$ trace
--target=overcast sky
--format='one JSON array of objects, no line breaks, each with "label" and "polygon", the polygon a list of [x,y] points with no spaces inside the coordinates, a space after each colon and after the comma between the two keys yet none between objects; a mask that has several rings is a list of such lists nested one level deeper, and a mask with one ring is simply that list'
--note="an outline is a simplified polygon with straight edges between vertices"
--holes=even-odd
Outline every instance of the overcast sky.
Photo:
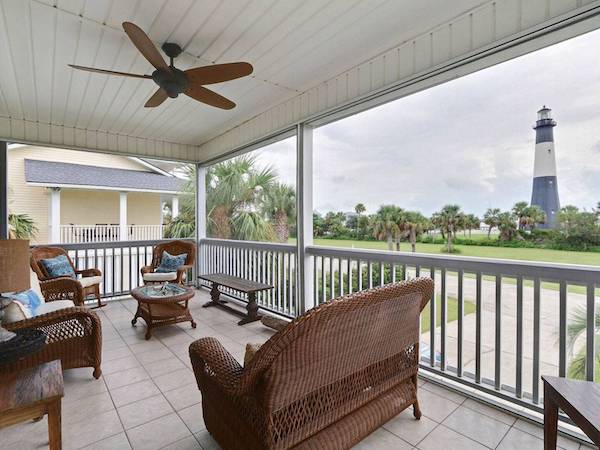
[{"label": "overcast sky", "polygon": [[[481,215],[489,207],[508,209],[517,201],[530,200],[534,157],[536,112],[543,105],[550,107],[558,124],[554,131],[556,149],[559,193],[561,205],[572,204],[590,209],[600,200],[600,47],[600,30],[585,35],[392,102],[315,130],[314,203],[317,211],[351,211],[356,203],[363,202],[371,214],[383,203],[392,203],[408,209],[430,214],[448,203],[458,203],[465,211]],[[291,138],[257,152],[261,164],[271,164],[286,183],[295,184],[295,139]]]}]

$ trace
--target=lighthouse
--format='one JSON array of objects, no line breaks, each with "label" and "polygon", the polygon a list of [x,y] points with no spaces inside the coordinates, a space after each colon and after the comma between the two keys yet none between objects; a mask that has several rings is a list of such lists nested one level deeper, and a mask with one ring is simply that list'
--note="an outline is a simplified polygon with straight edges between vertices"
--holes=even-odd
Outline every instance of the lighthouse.
[{"label": "lighthouse", "polygon": [[533,185],[531,201],[531,205],[538,205],[546,214],[546,223],[541,225],[540,228],[553,228],[556,226],[557,216],[560,206],[558,190],[556,170],[555,149],[553,134],[553,129],[556,125],[556,121],[551,118],[551,109],[544,106],[537,113],[537,120],[533,128],[536,132],[535,157],[534,164]]}]

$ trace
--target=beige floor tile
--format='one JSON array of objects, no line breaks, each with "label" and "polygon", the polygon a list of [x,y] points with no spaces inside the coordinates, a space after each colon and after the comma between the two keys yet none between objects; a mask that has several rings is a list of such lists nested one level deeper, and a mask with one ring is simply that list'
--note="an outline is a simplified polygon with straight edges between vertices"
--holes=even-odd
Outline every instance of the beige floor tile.
[{"label": "beige floor tile", "polygon": [[122,432],[123,428],[115,410],[111,410],[100,414],[93,414],[88,420],[80,421],[74,426],[67,426],[63,427],[63,446],[65,450],[72,449],[78,449],[99,441]]},{"label": "beige floor tile", "polygon": [[88,446],[84,447],[84,450],[130,450],[131,448],[125,432],[113,436],[92,444]]},{"label": "beige floor tile", "polygon": [[132,355],[108,361],[102,363],[102,371],[105,376],[118,372],[140,366],[140,364],[136,358]]},{"label": "beige floor tile", "polygon": [[116,348],[110,349],[106,349],[103,345],[102,360],[103,366],[106,362],[122,358],[129,356],[132,357],[133,353],[129,349],[122,339],[121,341],[123,345]]},{"label": "beige floor tile", "polygon": [[516,422],[516,418],[513,416],[502,411],[498,409],[484,404],[478,401],[471,399],[467,399],[462,405],[473,410],[511,426]]},{"label": "beige floor tile", "polygon": [[83,420],[90,420],[89,412],[92,411],[96,414],[114,410],[114,404],[108,391],[106,391],[101,393],[82,398],[78,400],[70,402],[64,402],[62,405],[62,420],[63,426],[69,426]]},{"label": "beige floor tile", "polygon": [[418,397],[422,414],[437,422],[442,422],[451,413],[459,407],[459,404],[424,389],[420,389],[418,393]]},{"label": "beige floor tile", "polygon": [[383,428],[379,428],[364,439],[360,443],[353,447],[353,450],[370,450],[374,449],[383,450],[411,450],[413,446]]},{"label": "beige floor tile", "polygon": [[191,435],[188,429],[180,418],[175,413],[168,415],[131,429],[127,431],[128,438],[134,450],[152,450],[159,449],[183,439]]},{"label": "beige floor tile", "polygon": [[195,404],[201,402],[201,394],[196,384],[188,384],[166,392],[163,394],[176,411],[178,411]]},{"label": "beige floor tile", "polygon": [[152,381],[148,379],[124,386],[119,388],[111,389],[110,393],[114,403],[117,408],[122,406],[160,394],[160,390],[158,388]]},{"label": "beige floor tile", "polygon": [[166,446],[161,450],[203,450],[196,438],[194,436],[190,436],[172,444]]},{"label": "beige floor tile", "polygon": [[543,440],[536,437],[530,434],[513,427],[509,431],[500,443],[497,448],[499,450],[543,450],[544,446]]},{"label": "beige floor tile", "polygon": [[127,347],[127,343],[122,339],[120,337],[116,337],[116,338],[108,340],[103,338],[102,348],[104,352],[105,351],[116,350],[114,349],[120,348]]},{"label": "beige floor tile", "polygon": [[167,392],[180,387],[187,385],[196,383],[193,373],[189,368],[186,368],[178,370],[152,378],[154,382],[162,392]]},{"label": "beige floor tile", "polygon": [[417,446],[421,450],[484,450],[487,448],[481,444],[453,431],[443,425],[440,425],[426,436]]},{"label": "beige floor tile", "polygon": [[196,404],[178,411],[178,414],[192,433],[196,433],[206,429],[203,417],[202,406],[201,402]]},{"label": "beige floor tile", "polygon": [[158,339],[153,339],[147,340],[143,339],[138,339],[128,343],[130,349],[136,356],[149,351],[155,351],[166,348]]},{"label": "beige floor tile", "polygon": [[429,382],[421,389],[427,390],[456,403],[462,404],[466,400],[465,396],[436,384]]},{"label": "beige floor tile", "polygon": [[167,347],[145,352],[136,355],[137,360],[142,364],[148,364],[159,361],[171,358],[175,356]]},{"label": "beige floor tile", "polygon": [[394,434],[400,437],[409,443],[415,445],[419,442],[437,426],[438,424],[426,416],[422,416],[420,420],[416,420],[413,415],[411,406],[410,407],[386,423],[383,427]]},{"label": "beige floor tile", "polygon": [[138,426],[174,412],[170,405],[162,394],[161,394],[117,408],[117,411],[126,430]]},{"label": "beige floor tile", "polygon": [[464,435],[490,448],[495,448],[503,438],[509,430],[510,426],[501,422],[462,406],[453,412],[444,420],[443,424],[447,427]]},{"label": "beige floor tile", "polygon": [[[103,378],[97,380],[92,377],[92,372],[90,369],[88,378],[75,380],[70,380],[65,377],[64,382],[64,393],[63,404],[70,402],[76,401],[80,399],[106,392],[107,388]],[[63,373],[66,374],[68,370]]]},{"label": "beige floor tile", "polygon": [[151,377],[155,377],[178,370],[183,369],[186,367],[181,361],[181,360],[172,354],[170,358],[166,359],[143,364],[144,367],[147,371]]},{"label": "beige floor tile", "polygon": [[203,450],[221,450],[221,448],[208,431],[202,431],[194,435],[200,444]]},{"label": "beige floor tile", "polygon": [[48,436],[47,417],[37,422],[30,421],[13,425],[0,430],[0,449],[39,449],[47,448],[48,444]]},{"label": "beige floor tile", "polygon": [[129,369],[122,371],[113,373],[105,376],[104,378],[109,389],[114,389],[131,384],[144,380],[149,378],[149,376],[143,368],[139,367]]},{"label": "beige floor tile", "polygon": [[[544,431],[542,426],[520,419],[515,422],[514,427],[520,430],[531,434],[543,440],[543,435]],[[558,436],[557,443],[558,447],[562,448],[566,450],[575,450],[579,449],[579,443],[567,438],[562,436]]]}]

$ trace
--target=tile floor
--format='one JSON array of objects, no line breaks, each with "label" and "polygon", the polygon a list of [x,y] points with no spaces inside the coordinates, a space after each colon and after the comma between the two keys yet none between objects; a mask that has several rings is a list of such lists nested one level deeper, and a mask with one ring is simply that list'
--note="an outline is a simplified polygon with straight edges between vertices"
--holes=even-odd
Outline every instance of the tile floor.
[{"label": "tile floor", "polygon": [[[202,417],[200,393],[196,386],[188,355],[188,346],[193,340],[206,336],[215,336],[238,360],[242,360],[246,342],[264,342],[273,334],[259,323],[238,327],[235,316],[214,308],[206,309],[200,307],[208,298],[206,291],[199,291],[191,303],[192,312],[198,324],[194,330],[187,323],[156,330],[151,341],[144,340],[145,326],[141,320],[135,328],[130,323],[136,304],[132,298],[110,303],[99,312],[103,326],[103,377],[97,381],[91,377],[91,368],[65,371],[65,396],[63,400],[63,446],[66,450],[75,449],[196,449],[211,450],[220,448],[205,429]],[[401,450],[406,449],[435,450],[503,449],[543,449],[541,428],[431,383],[422,381],[419,396],[424,417],[419,421],[414,420],[410,411],[403,412],[361,442],[355,449]],[[0,449],[18,450],[47,448],[47,424],[43,421],[10,427],[0,431]],[[559,437],[559,446],[564,449],[580,449],[579,444]]]}]

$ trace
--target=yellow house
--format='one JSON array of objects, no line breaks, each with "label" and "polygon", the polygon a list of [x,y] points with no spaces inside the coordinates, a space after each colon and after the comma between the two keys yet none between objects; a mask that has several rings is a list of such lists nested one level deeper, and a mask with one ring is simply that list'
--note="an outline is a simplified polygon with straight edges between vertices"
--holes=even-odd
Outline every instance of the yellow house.
[{"label": "yellow house", "polygon": [[18,144],[8,146],[8,211],[13,214],[27,214],[33,219],[39,231],[31,243],[37,244],[54,243],[101,242],[107,241],[157,239],[162,239],[163,209],[168,204],[174,217],[178,214],[178,198],[183,181],[160,167],[159,163],[138,158]]}]

